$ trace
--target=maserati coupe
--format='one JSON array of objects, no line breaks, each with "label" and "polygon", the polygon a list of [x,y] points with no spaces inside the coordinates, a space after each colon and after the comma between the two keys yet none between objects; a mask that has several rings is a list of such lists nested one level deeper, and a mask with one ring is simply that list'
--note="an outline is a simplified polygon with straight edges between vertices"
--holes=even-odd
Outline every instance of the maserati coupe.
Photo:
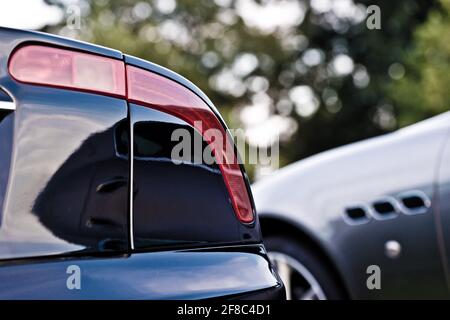
[{"label": "maserati coupe", "polygon": [[[229,132],[214,105],[196,86],[181,76],[160,66],[111,49],[42,33],[0,27],[0,299],[182,299],[227,298],[284,299],[284,288],[265,251],[247,177],[237,155],[232,153],[225,160],[206,163],[188,160],[174,161],[172,152],[177,142],[173,138],[173,133],[180,129],[200,139],[203,148],[218,157],[222,154],[221,146],[212,146],[212,140],[205,135],[206,129],[213,129],[225,135]],[[203,131],[193,126],[196,121],[203,123]]]},{"label": "maserati coupe", "polygon": [[355,143],[318,154],[288,166],[269,177],[253,184],[253,192],[267,249],[285,284],[288,299],[338,299],[342,298],[367,299],[450,298],[449,288],[450,236],[450,113],[443,114],[386,135]]}]

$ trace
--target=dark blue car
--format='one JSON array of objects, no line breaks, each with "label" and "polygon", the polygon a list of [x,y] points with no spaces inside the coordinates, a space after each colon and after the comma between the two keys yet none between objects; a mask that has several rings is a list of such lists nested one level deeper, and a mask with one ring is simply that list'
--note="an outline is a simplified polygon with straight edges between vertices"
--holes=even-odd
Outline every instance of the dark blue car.
[{"label": "dark blue car", "polygon": [[[0,28],[0,299],[167,299],[232,298],[284,298],[284,288],[266,255],[247,178],[239,161],[204,163],[189,161],[173,161],[171,154],[176,144],[173,133],[180,129],[200,138],[203,150],[210,150],[216,158],[221,150],[213,149],[204,129],[214,129],[227,135],[226,126],[210,100],[194,85],[177,74],[155,64],[132,57],[115,50],[36,32]],[[196,128],[197,121],[202,121],[203,129]]]}]

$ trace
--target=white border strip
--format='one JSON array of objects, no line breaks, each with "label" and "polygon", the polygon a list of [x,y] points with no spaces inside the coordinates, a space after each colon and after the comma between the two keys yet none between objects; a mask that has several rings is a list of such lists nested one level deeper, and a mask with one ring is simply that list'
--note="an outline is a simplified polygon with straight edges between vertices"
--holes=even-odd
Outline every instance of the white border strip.
[{"label": "white border strip", "polygon": [[14,102],[4,101],[0,101],[0,109],[5,110],[15,110],[16,108],[15,104]]}]

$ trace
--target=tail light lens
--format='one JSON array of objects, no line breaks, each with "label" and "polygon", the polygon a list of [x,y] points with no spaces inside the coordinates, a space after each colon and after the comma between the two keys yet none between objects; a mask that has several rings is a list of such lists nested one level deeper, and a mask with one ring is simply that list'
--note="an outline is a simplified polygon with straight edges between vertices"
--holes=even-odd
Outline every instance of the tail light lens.
[{"label": "tail light lens", "polygon": [[[164,77],[139,68],[127,65],[126,69],[128,89],[127,97],[130,102],[139,103],[175,116],[185,121],[199,130],[202,135],[211,148],[217,161],[230,196],[233,207],[239,220],[245,223],[251,223],[254,219],[254,214],[245,182],[237,158],[232,140],[227,138],[227,133],[222,125],[207,104],[190,90],[179,84],[171,80]],[[207,134],[208,129],[220,130],[225,145],[214,140],[212,136]],[[197,121],[201,121],[201,127],[195,125]]]},{"label": "tail light lens", "polygon": [[123,61],[116,60],[89,54],[62,49],[35,45],[29,45],[19,48],[12,56],[9,63],[9,71],[13,78],[20,82],[81,90],[91,91],[116,96],[125,97],[125,73]]},{"label": "tail light lens", "polygon": [[[126,97],[129,101],[141,104],[175,116],[185,121],[196,128],[210,146],[216,159],[231,199],[234,210],[239,220],[244,223],[250,223],[254,221],[254,215],[253,208],[234,148],[234,143],[228,136],[226,130],[206,103],[190,90],[170,79],[136,67],[125,65],[123,61],[80,52],[57,48],[37,45],[28,45],[20,48],[14,52],[9,62],[9,72],[14,79],[25,83],[50,86],[105,94],[120,97]],[[220,143],[207,133],[209,129],[219,130],[224,141]],[[201,122],[201,127],[196,126],[196,122]]]}]

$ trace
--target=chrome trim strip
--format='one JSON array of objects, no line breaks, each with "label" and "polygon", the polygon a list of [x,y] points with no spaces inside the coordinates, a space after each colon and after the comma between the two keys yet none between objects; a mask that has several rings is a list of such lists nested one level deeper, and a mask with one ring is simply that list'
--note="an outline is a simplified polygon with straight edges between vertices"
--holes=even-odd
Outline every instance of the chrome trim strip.
[{"label": "chrome trim strip", "polygon": [[16,110],[16,106],[14,102],[4,101],[0,101],[0,109],[3,110]]},{"label": "chrome trim strip", "polygon": [[[392,219],[398,217],[398,216],[402,210],[402,209],[401,205],[397,199],[391,196],[385,196],[378,198],[371,203],[372,208],[370,212],[375,220],[385,220]],[[377,212],[376,207],[375,209],[375,204],[380,203],[384,203],[382,202],[390,203],[394,209],[394,211],[390,213],[381,214]]]},{"label": "chrome trim strip", "polygon": [[129,220],[130,248],[134,251],[134,243],[133,214],[134,190],[134,125],[132,120],[130,106],[128,106],[129,110],[128,114],[129,116],[129,131],[130,129],[129,153],[130,170],[129,175],[129,191],[130,189],[129,198]]},{"label": "chrome trim strip", "polygon": [[[365,203],[360,202],[362,203],[353,203],[352,205],[346,206],[343,208],[342,215],[343,219],[347,224],[352,225],[359,225],[364,224],[369,222],[373,216],[371,207]],[[349,217],[347,213],[347,210],[351,210],[352,209],[362,209],[365,213],[365,217],[361,218],[356,218],[354,219]]]}]

